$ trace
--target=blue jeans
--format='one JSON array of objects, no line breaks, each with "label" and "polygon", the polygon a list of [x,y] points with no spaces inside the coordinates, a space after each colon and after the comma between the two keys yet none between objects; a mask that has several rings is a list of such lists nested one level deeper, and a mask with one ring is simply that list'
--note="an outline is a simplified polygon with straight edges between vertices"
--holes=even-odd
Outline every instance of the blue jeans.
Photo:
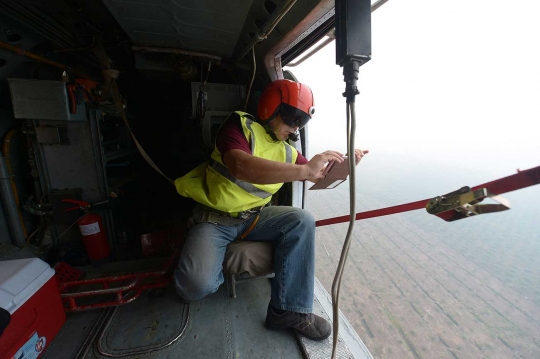
[{"label": "blue jeans", "polygon": [[[299,208],[283,206],[272,206],[263,209],[256,225],[244,240],[249,241],[269,241],[275,243],[275,277],[272,281],[270,303],[273,307],[284,310],[307,313],[312,312],[314,289],[314,253],[315,221],[312,215],[307,211]],[[249,226],[255,220],[255,216],[239,224],[230,226],[208,223],[201,223],[197,224],[189,230],[174,277],[174,282],[176,289],[181,297],[187,300],[197,300],[215,292],[224,281],[224,276],[222,271],[224,258],[228,244],[234,242]]]}]

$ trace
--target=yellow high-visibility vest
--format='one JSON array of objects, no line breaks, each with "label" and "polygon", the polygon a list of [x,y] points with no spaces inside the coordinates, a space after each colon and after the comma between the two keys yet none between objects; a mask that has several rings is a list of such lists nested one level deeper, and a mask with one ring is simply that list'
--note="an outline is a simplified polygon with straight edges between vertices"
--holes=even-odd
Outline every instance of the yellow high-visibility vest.
[{"label": "yellow high-visibility vest", "polygon": [[[264,205],[270,201],[273,194],[280,189],[283,183],[269,184],[253,184],[234,178],[222,161],[221,154],[215,145],[210,161],[205,162],[184,176],[174,181],[178,193],[185,197],[189,197],[202,204],[221,211],[233,214]],[[259,123],[255,122],[249,114],[237,111],[241,121],[243,132],[251,146],[252,154],[257,157],[285,163],[295,163],[298,155],[297,150],[286,142],[274,140]]]}]

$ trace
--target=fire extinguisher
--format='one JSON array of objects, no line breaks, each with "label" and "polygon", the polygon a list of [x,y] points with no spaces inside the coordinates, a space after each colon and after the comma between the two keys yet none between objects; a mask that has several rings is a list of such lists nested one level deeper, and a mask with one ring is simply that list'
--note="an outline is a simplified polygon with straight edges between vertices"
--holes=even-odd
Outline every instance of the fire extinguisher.
[{"label": "fire extinguisher", "polygon": [[83,239],[83,243],[87,253],[91,262],[95,262],[103,260],[110,256],[110,247],[101,216],[96,213],[90,213],[90,209],[91,205],[87,202],[73,199],[64,199],[63,202],[73,203],[77,205],[64,211],[65,212],[81,209],[86,213],[84,216],[77,221]]}]

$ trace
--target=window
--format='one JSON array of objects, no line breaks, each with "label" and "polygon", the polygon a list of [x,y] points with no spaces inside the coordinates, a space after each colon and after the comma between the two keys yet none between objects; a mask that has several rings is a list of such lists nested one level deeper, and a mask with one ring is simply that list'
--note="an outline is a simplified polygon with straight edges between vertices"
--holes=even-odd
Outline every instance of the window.
[{"label": "window", "polygon": [[[356,147],[371,150],[357,168],[356,213],[434,197],[468,186],[474,186],[515,173],[516,168],[527,169],[540,165],[539,123],[540,73],[540,24],[536,21],[540,8],[530,0],[510,8],[504,2],[409,2],[391,1],[372,15],[373,57],[360,71],[359,85],[361,93],[356,100],[357,126]],[[503,195],[513,205],[510,211],[479,216],[449,223],[422,210],[356,222],[341,291],[340,307],[375,358],[540,358],[540,268],[536,263],[540,255],[540,189],[539,185]],[[346,152],[345,87],[341,69],[335,65],[335,49],[333,43],[299,66],[291,69],[299,80],[310,85],[315,93],[316,115],[309,125],[309,156],[330,149]],[[344,223],[317,228],[317,277],[329,292],[348,226]],[[345,215],[349,212],[348,182],[331,190],[309,191],[305,206],[319,219]]]}]

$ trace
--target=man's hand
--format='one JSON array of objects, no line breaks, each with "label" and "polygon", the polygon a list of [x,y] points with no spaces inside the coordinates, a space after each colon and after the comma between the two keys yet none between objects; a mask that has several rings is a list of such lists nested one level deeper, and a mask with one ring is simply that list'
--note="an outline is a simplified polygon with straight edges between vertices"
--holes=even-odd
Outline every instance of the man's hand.
[{"label": "man's hand", "polygon": [[355,149],[355,153],[356,165],[358,165],[362,158],[368,153],[369,153],[369,150],[367,150]]},{"label": "man's hand", "polygon": [[309,177],[306,179],[316,183],[319,179],[324,177],[323,172],[326,164],[334,160],[340,163],[343,162],[343,154],[337,151],[328,150],[322,153],[316,155],[304,166],[307,166],[309,170]]}]

